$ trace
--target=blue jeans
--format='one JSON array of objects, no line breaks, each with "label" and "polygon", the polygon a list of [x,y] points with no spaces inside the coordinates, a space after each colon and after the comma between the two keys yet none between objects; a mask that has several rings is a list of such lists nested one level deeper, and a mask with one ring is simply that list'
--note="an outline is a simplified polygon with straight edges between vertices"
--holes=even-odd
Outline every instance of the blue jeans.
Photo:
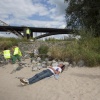
[{"label": "blue jeans", "polygon": [[47,70],[43,70],[43,71],[37,74],[31,78],[28,79],[29,83],[30,84],[34,83],[38,81],[47,77],[49,77],[54,74],[48,69]]}]

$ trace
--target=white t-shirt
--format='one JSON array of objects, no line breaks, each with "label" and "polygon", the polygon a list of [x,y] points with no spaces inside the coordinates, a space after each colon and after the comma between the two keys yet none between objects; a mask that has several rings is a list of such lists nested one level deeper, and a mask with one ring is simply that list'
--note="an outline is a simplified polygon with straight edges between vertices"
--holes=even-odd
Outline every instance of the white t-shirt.
[{"label": "white t-shirt", "polygon": [[[61,74],[62,69],[60,67],[56,66],[55,67],[51,67],[54,68],[57,72],[58,70]],[[48,68],[53,74],[54,72],[51,68]]]}]

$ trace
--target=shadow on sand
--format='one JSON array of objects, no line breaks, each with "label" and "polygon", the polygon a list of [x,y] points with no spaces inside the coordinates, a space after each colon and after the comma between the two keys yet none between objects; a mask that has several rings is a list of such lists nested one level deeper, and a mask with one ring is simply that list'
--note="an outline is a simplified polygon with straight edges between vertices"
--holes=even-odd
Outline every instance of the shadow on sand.
[{"label": "shadow on sand", "polygon": [[69,74],[71,75],[79,77],[84,77],[92,79],[96,79],[99,78],[100,80],[100,75],[95,75],[87,74],[89,75],[85,74],[75,73],[71,73],[73,74]]}]

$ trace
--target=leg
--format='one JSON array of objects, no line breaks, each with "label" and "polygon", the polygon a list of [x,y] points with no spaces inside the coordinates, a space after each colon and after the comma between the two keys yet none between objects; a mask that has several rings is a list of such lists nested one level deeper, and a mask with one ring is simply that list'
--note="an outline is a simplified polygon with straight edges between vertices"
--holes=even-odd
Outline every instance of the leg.
[{"label": "leg", "polygon": [[26,34],[27,40],[28,38],[28,34]]},{"label": "leg", "polygon": [[29,39],[29,34],[27,34],[27,39]]},{"label": "leg", "polygon": [[30,33],[28,36],[28,39],[30,39]]},{"label": "leg", "polygon": [[29,83],[30,84],[34,83],[38,81],[47,77],[49,77],[54,74],[48,69],[46,70],[45,70],[37,74],[31,78],[28,79]]},{"label": "leg", "polygon": [[16,55],[16,58],[19,60],[17,61],[21,61],[20,56],[18,55]]},{"label": "leg", "polygon": [[14,65],[17,59],[15,55],[13,55],[12,58],[12,62]]}]

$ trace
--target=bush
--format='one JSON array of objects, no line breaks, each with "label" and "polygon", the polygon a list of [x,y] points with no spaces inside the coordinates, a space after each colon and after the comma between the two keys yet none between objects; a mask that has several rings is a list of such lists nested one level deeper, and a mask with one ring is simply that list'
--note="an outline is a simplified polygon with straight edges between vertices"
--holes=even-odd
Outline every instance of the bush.
[{"label": "bush", "polygon": [[81,55],[81,59],[83,59],[84,60],[86,65],[88,66],[92,66],[99,65],[100,64],[98,60],[99,60],[99,55],[93,51],[91,50],[85,49],[83,48],[80,55]]},{"label": "bush", "polygon": [[62,48],[59,46],[54,47],[56,46],[49,48],[49,51],[51,55],[50,56],[55,59],[59,59],[64,60],[64,59],[66,55],[66,53],[65,48]]},{"label": "bush", "polygon": [[[80,39],[78,40],[74,40],[76,39],[69,41],[66,40],[66,43],[63,45],[61,45],[53,46],[49,48],[49,47],[45,45],[41,45],[38,50],[39,50],[39,54],[43,55],[47,55],[48,51],[49,52],[51,57],[55,59],[65,60],[67,58],[77,62],[80,60],[84,60],[86,65],[89,66],[96,66],[100,65],[100,37],[96,38],[93,37],[88,35],[90,33],[87,31],[88,32],[84,31],[80,31],[81,36],[82,35]],[[6,38],[0,38],[0,50],[3,50],[5,46],[6,47],[10,47],[9,48],[17,44],[18,44],[18,42],[24,41],[28,41],[24,39]],[[56,41],[52,40],[51,39],[51,43],[54,44],[54,42],[58,43],[57,42],[59,41]],[[52,41],[53,41],[54,41],[53,43]]]},{"label": "bush", "polygon": [[48,46],[44,45],[41,45],[38,50],[40,55],[41,54],[47,55],[48,50]]},{"label": "bush", "polygon": [[73,61],[78,62],[80,60],[84,60],[86,65],[89,66],[95,66],[100,65],[100,38],[94,38],[92,37],[91,39],[85,38],[83,41],[82,39],[78,40],[74,40],[69,43],[67,40],[65,46],[55,46],[57,47],[53,46],[52,48],[49,48],[49,51],[52,57],[56,59],[66,60],[65,59],[67,58],[72,60]]},{"label": "bush", "polygon": [[47,56],[48,50],[49,47],[45,45],[42,45],[38,48],[39,54],[43,61]]},{"label": "bush", "polygon": [[3,50],[5,47],[10,48],[15,45],[16,45],[20,42],[24,41],[28,41],[26,39],[22,39],[10,38],[5,38],[1,37],[0,40],[0,50]]}]

